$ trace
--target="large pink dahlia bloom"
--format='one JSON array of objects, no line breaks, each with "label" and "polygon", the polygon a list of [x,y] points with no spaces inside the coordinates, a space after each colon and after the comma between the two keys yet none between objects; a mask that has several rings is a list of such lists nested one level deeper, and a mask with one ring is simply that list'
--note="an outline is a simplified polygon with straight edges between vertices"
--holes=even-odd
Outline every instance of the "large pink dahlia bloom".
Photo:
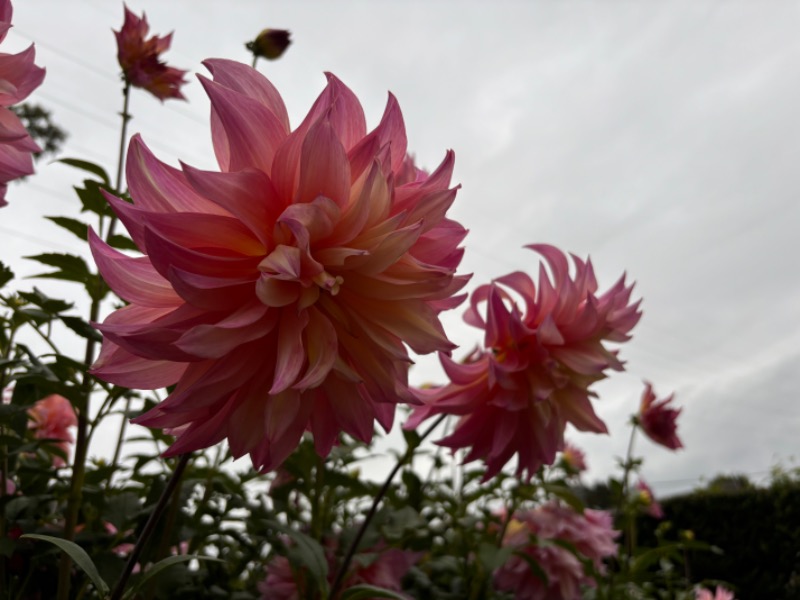
[{"label": "large pink dahlia bloom", "polygon": [[177,384],[168,398],[134,422],[169,429],[178,438],[167,454],[174,455],[210,446],[227,437],[235,456],[249,453],[256,468],[271,470],[285,459],[306,429],[313,431],[317,452],[326,456],[341,430],[363,441],[371,440],[375,419],[387,430],[392,424],[396,403],[415,400],[407,385],[408,346],[416,352],[448,351],[454,347],[443,331],[437,315],[462,299],[453,295],[467,282],[465,276],[455,276],[465,229],[444,216],[457,192],[449,186],[454,157],[450,151],[436,171],[429,175],[415,168],[406,155],[406,136],[400,109],[391,95],[379,126],[367,134],[363,111],[354,94],[333,75],[300,127],[291,132],[284,102],[270,82],[252,68],[228,60],[208,60],[213,81],[200,77],[212,104],[211,130],[220,172],[173,168],[157,160],[138,136],[132,140],[126,165],[132,205],[111,196],[107,198],[145,256],[133,258],[120,254],[92,235],[91,244],[98,267],[112,289],[131,304],[111,314],[100,327],[106,339],[93,372],[105,380],[128,387],[147,389]]},{"label": "large pink dahlia bloom", "polygon": [[[553,280],[541,263],[538,288],[526,273],[514,272],[476,289],[465,317],[465,322],[485,330],[484,350],[473,353],[463,365],[442,354],[441,361],[450,382],[447,386],[418,391],[425,405],[417,407],[405,427],[412,428],[434,414],[453,414],[462,416],[454,432],[438,443],[453,448],[471,447],[465,461],[484,459],[487,464],[486,479],[492,477],[516,454],[518,458],[517,473],[532,475],[544,464],[553,464],[558,450],[564,449],[564,433],[567,422],[582,431],[607,432],[606,426],[595,413],[589,398],[594,395],[588,386],[605,377],[605,369],[623,370],[615,350],[607,350],[605,342],[623,342],[640,317],[639,302],[629,303],[633,286],[626,286],[624,276],[604,294],[596,295],[598,287],[590,260],[585,262],[574,256],[575,274],[571,277],[567,257],[552,245],[530,245],[548,262]],[[477,308],[486,303],[485,319]],[[522,300],[524,311],[517,305],[518,298]]]},{"label": "large pink dahlia bloom", "polygon": [[[43,82],[45,70],[35,65],[35,50],[33,44],[29,48],[17,54],[0,53],[0,207],[7,205],[5,198],[8,183],[13,180],[34,173],[32,153],[41,151],[40,147],[34,142],[19,119],[8,107],[23,101]],[[4,40],[11,26],[12,8],[10,0],[0,0],[0,43]]]}]

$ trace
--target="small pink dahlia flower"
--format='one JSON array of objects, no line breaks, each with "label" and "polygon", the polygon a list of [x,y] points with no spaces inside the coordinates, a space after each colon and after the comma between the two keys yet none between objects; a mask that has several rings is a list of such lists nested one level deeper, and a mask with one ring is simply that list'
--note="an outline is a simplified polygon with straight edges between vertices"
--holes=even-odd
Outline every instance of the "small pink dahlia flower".
[{"label": "small pink dahlia flower", "polygon": [[674,395],[662,400],[656,400],[656,396],[649,381],[646,385],[642,396],[638,420],[643,432],[654,442],[672,450],[676,450],[684,446],[677,435],[677,419],[682,409],[676,409],[666,406],[673,401]]},{"label": "small pink dahlia flower", "polygon": [[696,600],[734,600],[734,593],[720,586],[717,586],[714,592],[706,588],[700,588],[696,590]]},{"label": "small pink dahlia flower", "polygon": [[92,372],[107,381],[142,390],[177,385],[167,399],[133,422],[167,429],[177,437],[167,456],[204,448],[227,438],[236,457],[249,453],[256,469],[273,470],[295,449],[304,431],[312,431],[318,454],[327,455],[341,431],[367,443],[372,438],[375,419],[389,430],[397,403],[416,401],[406,381],[410,361],[406,345],[418,353],[451,350],[438,314],[462,301],[456,295],[468,278],[454,275],[463,252],[459,245],[467,230],[444,216],[457,194],[449,185],[454,159],[452,151],[431,175],[415,168],[406,155],[406,135],[399,106],[391,94],[380,125],[367,134],[362,108],[354,94],[333,75],[300,127],[291,132],[282,98],[268,80],[256,71],[235,61],[206,60],[215,80],[200,77],[212,104],[211,130],[220,172],[173,168],[157,160],[138,136],[131,140],[126,172],[133,204],[108,196],[110,203],[145,256],[129,258],[91,235],[91,246],[100,271],[112,289],[131,304],[111,314],[99,328],[106,340]]},{"label": "small pink dahlia flower", "polygon": [[590,560],[598,573],[605,573],[604,559],[616,555],[619,532],[613,529],[611,513],[588,509],[581,514],[566,506],[551,502],[535,509],[516,513],[510,523],[503,541],[503,546],[511,546],[518,552],[526,555],[537,563],[547,577],[546,581],[533,571],[527,561],[517,554],[513,555],[494,574],[494,583],[497,590],[513,592],[515,598],[523,600],[579,600],[582,586],[596,587],[596,582],[592,576],[587,574],[580,558],[557,542],[565,542],[574,548],[582,557]]},{"label": "small pink dahlia flower", "polygon": [[144,89],[163,102],[167,98],[185,99],[179,88],[186,83],[184,76],[187,71],[167,66],[160,58],[161,54],[170,48],[172,33],[162,37],[156,36],[146,39],[149,29],[145,14],[140,18],[125,6],[125,16],[124,23],[120,31],[114,31],[118,48],[118,59],[125,79],[130,85]]},{"label": "small pink dahlia flower", "polygon": [[[28,49],[16,54],[0,53],[0,207],[7,205],[5,198],[8,183],[13,180],[34,173],[32,153],[41,151],[40,147],[35,143],[19,119],[8,107],[23,101],[43,82],[45,70],[35,65],[35,49],[32,44]],[[10,0],[0,0],[0,43],[4,40],[10,28],[13,10]]]},{"label": "small pink dahlia flower", "polygon": [[[36,402],[28,412],[31,419],[30,427],[37,439],[50,439],[61,441],[56,445],[68,456],[71,444],[75,441],[69,429],[78,425],[76,414],[68,399],[58,394],[52,394]],[[57,467],[64,466],[65,462],[61,457],[53,455],[53,465]]]},{"label": "small pink dahlia flower", "polygon": [[[530,477],[544,464],[553,464],[558,450],[564,449],[564,433],[567,422],[583,431],[607,433],[606,426],[595,413],[589,398],[594,395],[589,389],[591,384],[605,377],[605,369],[623,370],[623,364],[617,357],[617,351],[607,349],[603,343],[627,341],[629,332],[640,318],[639,302],[629,303],[633,286],[626,286],[624,276],[604,294],[597,295],[597,284],[591,263],[573,256],[575,274],[571,278],[567,257],[552,245],[531,245],[549,264],[553,280],[541,263],[538,288],[526,273],[514,272],[476,289],[464,318],[467,323],[485,330],[484,350],[473,353],[462,365],[444,355],[440,357],[450,384],[417,392],[424,405],[416,408],[405,427],[412,428],[434,414],[450,414],[462,416],[454,432],[437,443],[452,448],[471,448],[465,460],[484,459],[487,465],[485,479],[492,477],[516,454],[518,458],[517,475],[526,471]],[[477,309],[480,303],[486,303],[485,319]],[[522,310],[517,303],[517,299],[522,299]]]},{"label": "small pink dahlia flower", "polygon": [[585,452],[569,442],[565,442],[562,454],[562,459],[569,470],[574,473],[580,473],[586,471],[588,467],[587,465]]}]

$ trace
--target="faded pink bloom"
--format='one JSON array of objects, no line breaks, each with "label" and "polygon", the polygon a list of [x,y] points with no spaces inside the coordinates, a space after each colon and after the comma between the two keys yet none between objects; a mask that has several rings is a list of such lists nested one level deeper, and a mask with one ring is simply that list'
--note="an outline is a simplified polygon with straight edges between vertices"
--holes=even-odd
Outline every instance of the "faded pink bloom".
[{"label": "faded pink bloom", "polygon": [[333,75],[300,127],[290,132],[287,113],[277,90],[257,71],[231,60],[206,60],[215,80],[200,77],[212,104],[212,137],[221,172],[203,171],[184,165],[181,171],[158,161],[138,136],[132,139],[126,164],[132,205],[109,195],[110,203],[145,256],[127,257],[91,235],[92,250],[104,279],[129,305],[111,314],[100,327],[106,339],[93,372],[103,379],[128,387],[150,389],[177,384],[170,397],[134,422],[167,429],[178,438],[166,455],[171,456],[211,446],[227,437],[235,457],[249,453],[256,469],[273,470],[296,448],[304,430],[312,431],[317,452],[326,456],[342,431],[366,443],[371,440],[376,419],[388,431],[398,403],[416,401],[406,382],[410,360],[405,343],[417,353],[452,350],[438,317],[440,312],[461,302],[455,295],[468,278],[454,275],[463,251],[458,247],[467,231],[444,216],[457,194],[449,185],[454,159],[452,151],[431,175],[415,168],[406,155],[406,133],[398,104],[391,94],[381,124],[367,134],[363,111],[354,94]]},{"label": "faded pink bloom", "polygon": [[[34,434],[37,439],[51,439],[60,441],[56,446],[69,456],[70,446],[74,440],[68,428],[78,426],[77,418],[69,400],[58,394],[51,394],[35,403],[29,411],[29,415],[32,421],[29,426],[34,430]],[[66,462],[59,456],[53,455],[53,465],[57,467],[64,466]]]},{"label": "faded pink bloom", "polygon": [[168,98],[185,99],[179,88],[186,83],[184,76],[187,71],[167,66],[158,56],[170,48],[172,33],[162,37],[156,36],[146,39],[149,29],[146,16],[138,17],[125,6],[125,20],[120,32],[114,31],[118,47],[118,58],[125,80],[133,86],[144,89],[163,101]]},{"label": "faded pink bloom", "polygon": [[645,513],[654,518],[658,519],[662,519],[664,516],[663,510],[660,504],[656,500],[651,488],[645,482],[640,480],[636,485],[637,493],[637,499],[643,508]]},{"label": "faded pink bloom", "polygon": [[[355,555],[348,572],[344,578],[340,593],[337,598],[346,590],[356,585],[368,584],[396,592],[402,592],[401,581],[412,566],[418,561],[422,554],[393,548],[385,548],[380,545]],[[297,600],[307,597],[305,583],[308,577],[301,573],[294,572],[287,558],[283,556],[274,556],[266,566],[267,578],[258,586],[264,600]],[[328,560],[328,577],[331,586],[337,571],[336,549],[339,543],[329,540],[325,545],[326,556]]]},{"label": "faded pink bloom", "polygon": [[683,447],[682,443],[676,434],[677,426],[676,421],[682,409],[674,409],[666,406],[673,400],[674,394],[663,400],[657,400],[650,383],[645,381],[645,389],[642,396],[638,420],[643,432],[653,441],[673,451]]},{"label": "faded pink bloom", "polygon": [[587,470],[586,456],[584,452],[569,442],[565,442],[562,454],[562,459],[568,468],[575,473],[580,473]]},{"label": "faded pink bloom", "polygon": [[[626,286],[624,276],[608,291],[599,296],[592,265],[574,256],[575,276],[570,277],[568,258],[552,245],[528,245],[542,255],[550,266],[553,281],[540,263],[539,289],[526,273],[514,272],[476,289],[464,318],[467,323],[485,330],[484,350],[475,352],[461,365],[444,355],[439,356],[451,383],[438,389],[419,390],[418,395],[425,405],[415,410],[405,427],[413,428],[430,416],[443,413],[462,416],[453,433],[437,443],[453,448],[471,447],[465,461],[484,459],[487,465],[485,479],[492,477],[516,454],[518,458],[517,474],[534,474],[542,464],[553,464],[557,451],[563,449],[566,423],[572,423],[578,430],[607,433],[606,426],[595,413],[589,398],[595,394],[588,390],[591,384],[604,378],[606,369],[623,370],[623,364],[617,357],[617,352],[606,349],[604,342],[623,342],[640,317],[639,301],[630,305],[632,286]],[[478,304],[486,303],[485,319],[478,310]],[[524,303],[522,311],[513,294]]]},{"label": "faded pink bloom", "polygon": [[717,586],[714,594],[709,589],[703,588],[698,588],[696,591],[696,600],[734,600],[734,594],[730,591],[720,586]]},{"label": "faded pink bloom", "polygon": [[497,589],[513,593],[515,598],[523,600],[576,600],[581,598],[581,586],[596,586],[595,580],[585,572],[583,565],[575,554],[553,542],[559,540],[571,544],[582,556],[591,560],[596,570],[601,573],[605,572],[604,559],[615,555],[617,551],[616,538],[620,533],[614,530],[610,513],[588,509],[582,514],[577,513],[567,506],[552,502],[531,510],[517,513],[509,524],[503,542],[503,546],[511,546],[535,560],[547,577],[547,583],[534,573],[527,561],[514,554],[494,573],[494,582]]},{"label": "faded pink bloom", "polygon": [[[32,153],[41,151],[40,147],[35,143],[19,119],[8,107],[23,101],[43,82],[45,70],[35,65],[35,50],[32,44],[28,49],[16,54],[0,53],[0,207],[7,205],[5,198],[8,183],[13,180],[34,173]],[[4,40],[11,26],[12,8],[10,0],[0,0],[0,43]]]}]

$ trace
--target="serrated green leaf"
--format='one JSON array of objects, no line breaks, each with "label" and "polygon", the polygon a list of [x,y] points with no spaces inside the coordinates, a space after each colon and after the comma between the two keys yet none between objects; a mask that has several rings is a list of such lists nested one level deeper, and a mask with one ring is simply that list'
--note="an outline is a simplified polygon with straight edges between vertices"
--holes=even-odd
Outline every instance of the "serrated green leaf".
[{"label": "serrated green leaf", "polygon": [[69,231],[83,241],[86,241],[88,236],[88,225],[76,219],[58,216],[47,216],[45,218],[53,222],[57,225]]},{"label": "serrated green leaf", "polygon": [[107,186],[111,185],[110,179],[103,167],[85,160],[72,158],[64,158],[57,161],[78,169],[86,171],[98,176]]},{"label": "serrated green leaf", "polygon": [[286,535],[294,542],[296,551],[295,555],[304,567],[308,569],[309,574],[315,581],[318,587],[323,593],[323,597],[327,597],[328,589],[328,566],[322,546],[313,538],[278,522],[270,520],[266,523],[268,527]]},{"label": "serrated green leaf", "polygon": [[128,236],[120,234],[116,234],[111,236],[108,240],[108,244],[116,249],[125,250],[139,251],[138,247]]},{"label": "serrated green leaf", "polygon": [[65,279],[73,281],[84,282],[88,281],[90,274],[88,267],[83,258],[74,255],[61,253],[47,253],[25,257],[49,266],[56,267],[60,271],[34,276],[35,277],[44,277]]},{"label": "serrated green leaf", "polygon": [[4,287],[3,286],[14,278],[14,274],[12,270],[6,265],[0,261],[0,288]]},{"label": "serrated green leaf", "polygon": [[194,559],[214,562],[225,563],[220,559],[212,557],[196,555],[174,555],[161,560],[148,568],[146,572],[137,580],[136,585],[131,588],[124,594],[123,599],[135,598],[137,592],[143,589],[144,584],[166,569],[174,565],[184,562],[188,562]]},{"label": "serrated green leaf", "polygon": [[18,295],[29,302],[38,306],[50,314],[57,314],[72,307],[73,303],[58,299],[54,299],[47,296],[39,289],[34,287],[33,292],[19,291]]},{"label": "serrated green leaf", "polygon": [[73,542],[62,538],[37,534],[23,534],[21,538],[35,539],[48,542],[56,546],[69,555],[72,559],[89,577],[100,594],[104,596],[110,592],[109,587],[100,575],[97,569],[89,556],[84,549]]},{"label": "serrated green leaf", "polygon": [[402,595],[397,592],[376,586],[365,584],[360,584],[351,587],[343,591],[341,595],[339,596],[341,600],[365,600],[375,598],[384,598],[396,600],[407,600],[407,596]]}]

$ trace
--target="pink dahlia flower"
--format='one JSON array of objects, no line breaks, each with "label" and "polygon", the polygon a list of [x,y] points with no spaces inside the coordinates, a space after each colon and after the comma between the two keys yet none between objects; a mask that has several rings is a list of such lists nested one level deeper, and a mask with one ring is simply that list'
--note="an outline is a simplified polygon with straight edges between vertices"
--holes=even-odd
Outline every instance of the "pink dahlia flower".
[{"label": "pink dahlia flower", "polygon": [[605,573],[604,559],[616,555],[617,547],[615,540],[620,533],[613,529],[612,518],[609,512],[586,509],[582,515],[565,506],[552,502],[535,509],[517,513],[510,523],[503,541],[503,546],[509,546],[535,560],[547,577],[547,581],[539,577],[522,556],[514,555],[494,573],[494,582],[497,589],[513,593],[515,598],[523,600],[576,600],[581,598],[581,586],[596,587],[596,581],[586,573],[580,558],[556,542],[567,542],[584,558],[589,559],[598,573]]},{"label": "pink dahlia flower", "polygon": [[138,17],[126,7],[124,24],[119,32],[115,31],[118,49],[118,59],[125,79],[130,85],[144,89],[163,102],[167,98],[185,99],[179,88],[186,83],[184,76],[186,71],[168,66],[160,60],[160,55],[170,48],[172,33],[162,37],[156,36],[146,39],[149,29],[146,16]]},{"label": "pink dahlia flower", "polygon": [[672,450],[676,450],[684,446],[677,435],[677,419],[682,409],[676,409],[666,406],[673,400],[674,394],[663,400],[657,400],[650,383],[646,382],[646,386],[642,396],[638,420],[643,432],[654,442]]},{"label": "pink dahlia flower", "polygon": [[[399,593],[402,589],[402,580],[412,566],[418,561],[422,554],[393,548],[386,548],[380,545],[355,555],[348,572],[345,576],[341,588],[342,593],[353,586],[365,584],[379,587]],[[267,577],[259,586],[263,600],[299,600],[308,596],[305,584],[307,577],[302,573],[294,573],[287,557],[276,556],[266,565]],[[336,551],[338,543],[328,541],[325,547],[328,566],[328,577],[331,586],[337,571]]]},{"label": "pink dahlia flower", "polygon": [[[51,394],[35,403],[29,411],[29,415],[31,419],[30,428],[34,430],[34,434],[37,439],[44,439],[59,440],[58,446],[67,456],[74,440],[69,428],[77,426],[78,422],[73,408],[69,400],[58,394]],[[57,467],[64,466],[66,462],[59,456],[53,456],[53,465]]]},{"label": "pink dahlia flower", "polygon": [[734,594],[730,591],[718,585],[714,593],[712,593],[709,589],[703,588],[696,589],[696,600],[734,600]]},{"label": "pink dahlia flower", "polygon": [[103,379],[127,387],[148,389],[177,384],[170,397],[134,422],[169,429],[177,438],[167,456],[208,447],[227,437],[235,457],[249,453],[256,468],[273,470],[294,450],[304,431],[312,431],[318,454],[327,455],[341,431],[367,443],[372,437],[375,420],[390,429],[397,403],[416,401],[407,384],[408,346],[419,354],[453,349],[439,322],[439,313],[462,300],[454,295],[468,279],[454,274],[463,253],[459,246],[466,229],[444,217],[457,192],[448,186],[454,164],[452,151],[432,175],[416,169],[406,156],[406,135],[399,106],[391,95],[379,126],[367,134],[362,108],[354,94],[333,75],[300,127],[291,132],[284,103],[271,83],[251,67],[225,60],[208,60],[214,79],[200,78],[212,102],[212,137],[221,172],[206,172],[184,165],[180,171],[157,160],[138,136],[132,139],[126,165],[132,205],[108,195],[108,200],[145,256],[124,256],[92,235],[91,244],[99,269],[113,291],[131,304],[111,314],[100,327],[106,339],[93,372]]},{"label": "pink dahlia flower", "polygon": [[[34,142],[19,119],[8,107],[23,101],[43,82],[45,70],[35,65],[35,50],[32,44],[28,49],[16,54],[0,53],[0,207],[7,205],[5,198],[8,183],[13,180],[34,173],[32,153],[41,151],[40,147]],[[11,27],[12,7],[10,0],[0,0],[0,43],[4,40],[8,31]]]},{"label": "pink dahlia flower", "polygon": [[587,470],[586,456],[584,452],[569,442],[565,442],[562,454],[562,459],[567,468],[573,473],[580,473]]},{"label": "pink dahlia flower", "polygon": [[[626,286],[624,276],[608,291],[598,296],[592,264],[573,256],[575,275],[571,278],[567,257],[552,245],[530,245],[549,263],[553,280],[540,263],[538,290],[529,276],[521,272],[511,273],[475,290],[464,319],[467,323],[485,330],[484,350],[473,353],[464,364],[458,364],[445,355],[439,355],[450,383],[443,387],[417,391],[424,405],[416,409],[405,427],[412,428],[434,414],[452,414],[462,416],[455,431],[438,443],[453,448],[472,447],[465,460],[485,459],[487,466],[486,479],[492,477],[516,454],[518,458],[517,474],[534,474],[542,464],[553,464],[557,451],[563,449],[566,423],[572,423],[578,430],[607,433],[606,426],[595,413],[590,400],[589,385],[605,377],[605,369],[623,370],[623,363],[617,359],[617,352],[605,348],[604,342],[621,342],[629,339],[628,333],[640,318],[639,303],[629,303],[633,286]],[[485,318],[477,310],[480,303],[486,303]],[[522,310],[512,293],[522,300]]]},{"label": "pink dahlia flower", "polygon": [[648,484],[641,480],[636,484],[637,494],[637,500],[644,509],[644,512],[650,516],[657,519],[662,519],[664,516],[663,508],[661,507],[660,503],[656,501],[653,491]]}]

